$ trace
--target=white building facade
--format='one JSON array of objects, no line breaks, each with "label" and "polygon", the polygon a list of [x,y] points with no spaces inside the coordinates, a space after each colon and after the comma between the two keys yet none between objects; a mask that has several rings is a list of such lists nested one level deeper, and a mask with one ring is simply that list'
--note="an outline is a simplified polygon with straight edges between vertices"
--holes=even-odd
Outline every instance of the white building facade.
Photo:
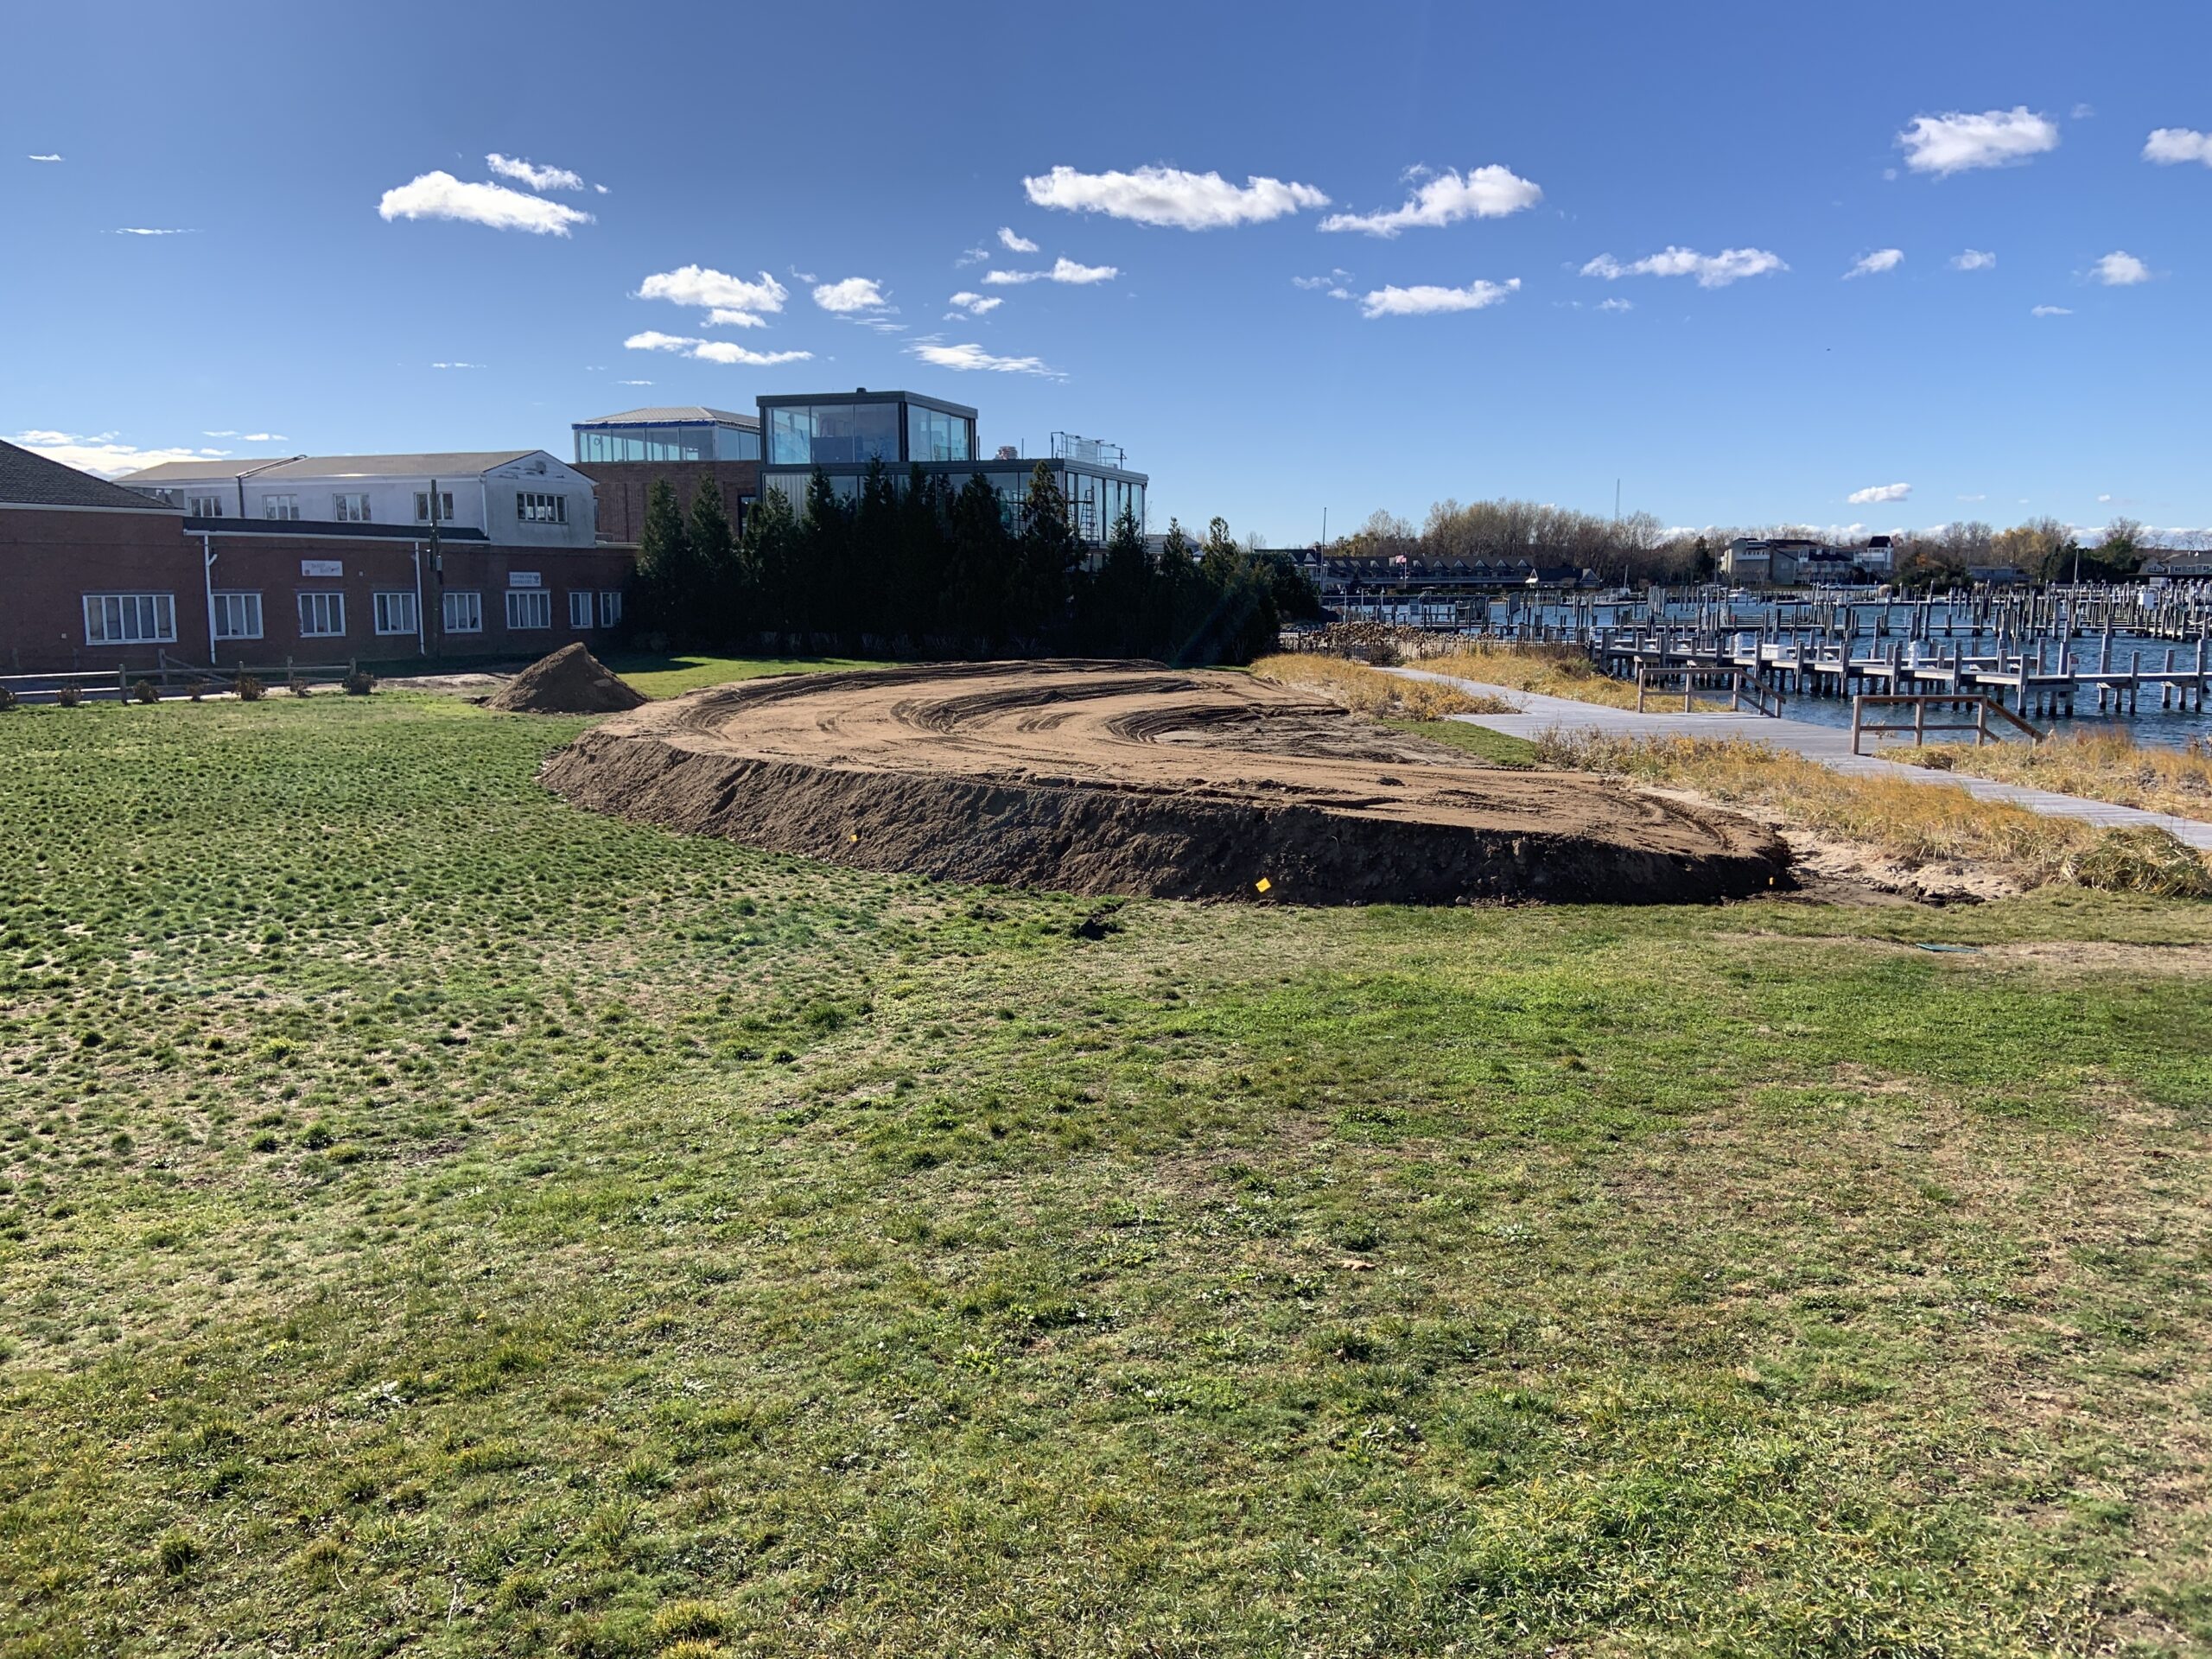
[{"label": "white building facade", "polygon": [[588,550],[596,541],[596,508],[592,480],[546,451],[530,450],[171,462],[132,474],[119,481],[198,520],[245,519],[315,525],[370,525],[476,531],[493,546]]}]

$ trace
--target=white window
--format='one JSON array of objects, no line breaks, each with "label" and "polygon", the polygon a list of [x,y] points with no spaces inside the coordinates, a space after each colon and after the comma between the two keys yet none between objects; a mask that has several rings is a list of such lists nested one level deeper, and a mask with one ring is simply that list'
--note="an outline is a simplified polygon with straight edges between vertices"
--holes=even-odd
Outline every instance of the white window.
[{"label": "white window", "polygon": [[223,498],[218,494],[191,494],[187,498],[188,516],[206,518],[223,516]]},{"label": "white window", "polygon": [[594,596],[590,591],[571,589],[569,594],[569,626],[574,629],[588,629],[593,626],[594,611]]},{"label": "white window", "polygon": [[540,589],[509,590],[505,595],[507,627],[511,631],[545,630],[551,626],[550,595],[549,590]]},{"label": "white window", "polygon": [[481,593],[474,591],[448,591],[443,596],[442,607],[444,632],[449,634],[480,633],[483,630]]},{"label": "white window", "polygon": [[380,635],[409,635],[417,632],[416,595],[410,590],[378,591],[373,594],[375,632]]},{"label": "white window", "polygon": [[218,592],[213,594],[215,637],[219,639],[260,639],[263,636],[261,594],[255,592]]},{"label": "white window", "polygon": [[334,518],[337,522],[371,523],[369,499],[366,493],[338,493],[334,496]]},{"label": "white window", "polygon": [[343,594],[330,592],[302,592],[297,594],[301,636],[311,638],[341,638],[346,632]]},{"label": "white window", "polygon": [[300,518],[297,493],[270,493],[262,497],[265,518],[270,519],[296,520]]},{"label": "white window", "polygon": [[622,594],[619,591],[607,590],[599,593],[600,626],[603,628],[613,628],[619,625],[622,613]]},{"label": "white window", "polygon": [[174,595],[167,593],[88,594],[83,595],[86,644],[112,645],[175,642]]},{"label": "white window", "polygon": [[561,494],[517,493],[517,516],[519,522],[566,524],[566,497]]},{"label": "white window", "polygon": [[[431,523],[431,492],[419,491],[415,493],[415,517],[417,523]],[[450,523],[454,516],[454,498],[451,492],[441,491],[437,493],[437,523]]]}]

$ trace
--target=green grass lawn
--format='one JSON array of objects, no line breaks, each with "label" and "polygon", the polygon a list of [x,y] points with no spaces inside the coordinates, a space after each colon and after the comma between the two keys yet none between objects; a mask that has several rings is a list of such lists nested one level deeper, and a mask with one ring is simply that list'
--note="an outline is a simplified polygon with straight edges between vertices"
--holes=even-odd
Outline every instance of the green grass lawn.
[{"label": "green grass lawn", "polygon": [[767,675],[880,665],[862,660],[836,658],[772,658],[716,657],[696,653],[668,654],[607,652],[601,659],[642,694],[655,698],[671,697],[695,690]]},{"label": "green grass lawn", "polygon": [[2212,909],[2069,891],[1980,909],[1344,910],[1109,904],[848,872],[569,811],[533,782],[541,756],[583,722],[494,715],[454,699],[385,695],[0,715],[0,1650],[13,1654],[1489,1655],[2184,1653],[2212,1642],[2206,1471]]}]

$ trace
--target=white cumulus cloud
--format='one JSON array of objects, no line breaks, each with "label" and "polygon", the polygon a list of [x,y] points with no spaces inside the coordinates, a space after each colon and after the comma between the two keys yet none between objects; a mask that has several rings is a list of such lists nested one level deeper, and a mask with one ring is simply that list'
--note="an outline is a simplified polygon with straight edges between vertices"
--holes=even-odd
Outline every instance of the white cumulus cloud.
[{"label": "white cumulus cloud", "polygon": [[1109,281],[1118,276],[1118,268],[1109,265],[1084,266],[1061,256],[1049,270],[1022,271],[995,270],[986,273],[982,280],[988,285],[1017,285],[1042,281],[1076,285],[1087,285]]},{"label": "white cumulus cloud", "polygon": [[1910,498],[1912,489],[1911,484],[1900,482],[1888,485],[1870,486],[1853,492],[1846,498],[1849,505],[1885,504],[1902,501]]},{"label": "white cumulus cloud", "polygon": [[123,235],[146,237],[163,237],[198,233],[195,230],[188,228],[123,227],[119,227],[112,233]]},{"label": "white cumulus cloud", "polygon": [[1624,298],[1610,297],[1598,303],[1595,308],[1602,312],[1624,312],[1634,308],[1633,302]]},{"label": "white cumulus cloud", "polygon": [[585,188],[585,181],[574,170],[551,166],[537,166],[524,159],[511,157],[494,152],[486,156],[486,165],[494,174],[518,181],[537,191],[557,189],[580,191]]},{"label": "white cumulus cloud", "polygon": [[950,296],[949,303],[972,315],[981,316],[1002,305],[1004,302],[1001,296],[985,296],[969,290],[963,290]]},{"label": "white cumulus cloud", "polygon": [[2071,315],[2071,308],[2046,304],[2041,304],[2031,308],[2031,317],[2041,318]]},{"label": "white cumulus cloud", "polygon": [[761,271],[757,283],[697,264],[690,264],[672,270],[648,275],[641,283],[636,297],[661,300],[709,310],[709,326],[764,327],[758,313],[780,313],[789,291],[768,272]]},{"label": "white cumulus cloud", "polygon": [[706,340],[650,330],[632,335],[623,342],[626,349],[664,352],[717,364],[766,366],[810,359],[812,353],[803,350],[759,353],[725,340]]},{"label": "white cumulus cloud", "polygon": [[231,452],[204,448],[177,447],[143,448],[122,442],[118,433],[80,435],[48,429],[31,429],[16,433],[10,442],[69,467],[111,478],[172,462],[197,461],[225,458]]},{"label": "white cumulus cloud", "polygon": [[1965,170],[2017,164],[2057,147],[2060,134],[2056,123],[2021,105],[2008,111],[1995,110],[1977,113],[1953,112],[1935,116],[1918,116],[1897,135],[1896,142],[1904,149],[1909,169],[1941,177]]},{"label": "white cumulus cloud", "polygon": [[1412,198],[1396,209],[1367,214],[1338,213],[1322,219],[1318,229],[1325,232],[1359,232],[1385,238],[1395,238],[1405,228],[1444,226],[1469,218],[1499,218],[1533,207],[1543,198],[1541,188],[1501,165],[1492,164],[1473,169],[1464,177],[1454,168],[1425,178]]},{"label": "white cumulus cloud", "polygon": [[1067,166],[1056,166],[1047,173],[1023,180],[1028,200],[1036,206],[1076,212],[1099,213],[1146,225],[1200,231],[1271,220],[1299,211],[1328,207],[1329,198],[1314,187],[1261,176],[1249,176],[1243,187],[1234,186],[1216,172],[1198,174],[1172,168],[1147,166],[1128,171],[1086,174]]},{"label": "white cumulus cloud", "polygon": [[462,182],[442,170],[434,170],[383,194],[378,208],[379,215],[387,221],[397,219],[442,219],[474,223],[493,228],[567,237],[574,226],[593,222],[593,216],[567,206],[487,182]]},{"label": "white cumulus cloud", "polygon": [[2133,255],[2116,250],[2101,257],[2090,270],[2090,277],[2100,284],[2109,286],[2125,286],[2142,283],[2152,280],[2152,273],[2145,263]]},{"label": "white cumulus cloud", "polygon": [[913,354],[931,365],[963,372],[983,372],[1023,373],[1057,378],[1057,372],[1034,355],[1020,357],[994,355],[975,343],[949,345],[936,341],[918,341],[906,347]]},{"label": "white cumulus cloud", "polygon": [[1902,250],[1892,247],[1878,250],[1859,258],[1845,275],[1845,280],[1891,270],[1904,262],[1904,255]]},{"label": "white cumulus cloud", "polygon": [[34,162],[48,163],[60,163],[65,158],[60,153],[52,154],[30,154],[25,158]]},{"label": "white cumulus cloud", "polygon": [[1994,268],[1997,263],[1997,257],[1993,252],[1969,248],[1955,256],[1948,263],[1951,269],[1962,271],[1983,270]]},{"label": "white cumulus cloud", "polygon": [[474,370],[487,367],[485,364],[460,360],[435,361],[429,365],[435,370]]},{"label": "white cumulus cloud", "polygon": [[1387,286],[1369,292],[1360,300],[1362,316],[1370,319],[1389,315],[1416,315],[1475,310],[1501,303],[1521,285],[1517,276],[1500,284],[1479,279],[1463,288],[1435,285]]},{"label": "white cumulus cloud", "polygon": [[1039,251],[1039,244],[1021,236],[1010,227],[1001,226],[998,232],[998,238],[1002,246],[1009,251],[1023,254],[1033,254]]},{"label": "white cumulus cloud", "polygon": [[2212,134],[2179,127],[2157,129],[2149,135],[2142,152],[2142,159],[2157,164],[2170,165],[2196,162],[2212,168]]},{"label": "white cumulus cloud", "polygon": [[855,276],[815,286],[812,290],[812,297],[817,307],[835,314],[848,315],[883,309],[889,303],[875,279]]},{"label": "white cumulus cloud", "polygon": [[1608,254],[1601,254],[1581,266],[1580,275],[1613,280],[1630,275],[1667,276],[1692,276],[1701,288],[1719,288],[1747,277],[1789,270],[1785,262],[1770,251],[1751,248],[1729,249],[1710,257],[1690,249],[1671,245],[1660,253],[1624,264]]}]

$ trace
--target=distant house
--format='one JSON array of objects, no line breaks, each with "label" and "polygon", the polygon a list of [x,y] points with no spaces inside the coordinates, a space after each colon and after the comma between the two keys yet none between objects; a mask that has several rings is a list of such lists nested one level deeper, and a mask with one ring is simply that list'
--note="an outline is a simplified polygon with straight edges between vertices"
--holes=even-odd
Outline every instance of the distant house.
[{"label": "distant house", "polygon": [[1745,586],[1838,585],[1858,582],[1872,574],[1887,575],[1894,560],[1890,537],[1878,537],[1865,550],[1834,546],[1806,537],[1738,537],[1732,540],[1719,563],[1723,578]]},{"label": "distant house", "polygon": [[1978,585],[2006,586],[2017,584],[2026,580],[2025,574],[2015,566],[1969,566],[1966,573],[1969,582]]},{"label": "distant house", "polygon": [[2141,574],[2149,578],[2161,578],[2171,581],[2197,581],[2212,580],[2212,552],[2162,549],[2142,549]]}]

